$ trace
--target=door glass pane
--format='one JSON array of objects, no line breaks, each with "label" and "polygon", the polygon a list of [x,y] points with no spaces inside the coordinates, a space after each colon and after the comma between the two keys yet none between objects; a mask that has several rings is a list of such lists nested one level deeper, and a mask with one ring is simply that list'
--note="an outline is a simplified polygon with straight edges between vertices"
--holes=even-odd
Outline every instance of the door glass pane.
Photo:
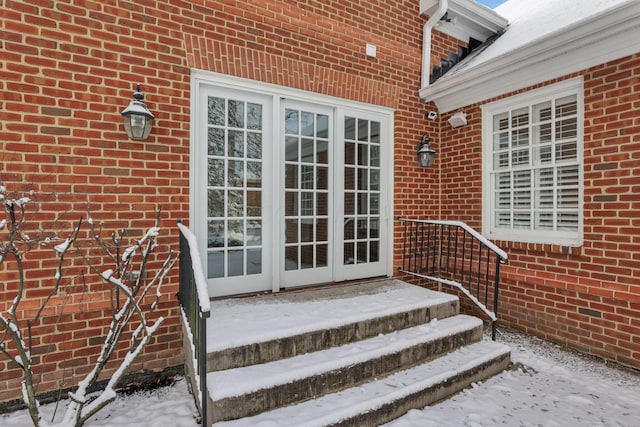
[{"label": "door glass pane", "polygon": [[262,134],[253,132],[249,132],[247,135],[247,158],[254,159],[262,159]]},{"label": "door glass pane", "polygon": [[380,261],[380,255],[379,250],[380,242],[378,241],[371,241],[370,244],[369,252],[370,256],[369,261],[372,262],[376,262]]},{"label": "door glass pane", "polygon": [[328,168],[326,167],[317,167],[317,171],[316,186],[318,190],[328,190],[329,180],[328,172]]},{"label": "door glass pane", "polygon": [[309,269],[314,267],[314,245],[304,245],[300,247],[300,267],[303,269]]},{"label": "door glass pane", "polygon": [[328,266],[328,245],[326,244],[320,244],[316,246],[316,267],[324,267]]},{"label": "door glass pane", "polygon": [[260,188],[262,185],[262,162],[246,162],[247,170],[247,178],[246,185],[247,187]]},{"label": "door glass pane", "polygon": [[229,100],[228,103],[228,126],[236,128],[244,128],[244,111],[245,103],[241,101]]},{"label": "door glass pane", "polygon": [[262,217],[262,193],[259,191],[247,191],[247,217]]},{"label": "door glass pane", "polygon": [[318,114],[317,118],[316,135],[318,138],[327,139],[329,136],[329,123],[328,116],[326,115]]},{"label": "door glass pane", "polygon": [[243,187],[244,179],[244,167],[245,161],[228,160],[228,169],[227,182],[229,186],[234,187]]},{"label": "door glass pane", "polygon": [[214,252],[208,252],[208,262],[207,269],[209,273],[209,278],[217,278],[224,277],[224,252],[220,251]]},{"label": "door glass pane", "polygon": [[317,154],[316,152],[317,158],[317,163],[324,164],[328,164],[328,142],[323,140],[321,140],[317,142]]},{"label": "door glass pane", "polygon": [[314,223],[313,219],[302,219],[301,222],[300,234],[301,238],[300,237],[301,242],[313,242],[315,237],[314,228]]},{"label": "door glass pane", "polygon": [[247,103],[247,128],[255,130],[262,130],[262,105],[253,103]]},{"label": "door glass pane", "polygon": [[228,253],[228,276],[238,276],[243,275],[244,271],[243,269],[244,265],[244,254],[242,250],[230,250]]},{"label": "door glass pane", "polygon": [[285,248],[285,271],[299,270],[298,253],[298,246],[289,246]]},{"label": "door glass pane", "polygon": [[301,141],[301,158],[302,162],[309,163],[314,163],[314,140],[312,139],[303,138]]},{"label": "door glass pane", "polygon": [[344,246],[344,263],[345,265],[354,264],[355,262],[355,257],[354,259],[355,253],[355,244],[351,242],[345,242],[343,246]]},{"label": "door glass pane", "polygon": [[285,137],[285,160],[290,161],[298,161],[298,137]]},{"label": "door glass pane", "polygon": [[214,217],[224,217],[224,191],[220,190],[212,189],[208,191],[208,216],[213,218]]},{"label": "door glass pane", "polygon": [[219,248],[225,246],[224,224],[224,220],[209,220],[208,223],[208,248]]},{"label": "door glass pane", "polygon": [[224,130],[219,128],[208,128],[208,151],[209,155],[218,156],[224,155],[225,145]]},{"label": "door glass pane", "polygon": [[286,109],[285,114],[285,133],[292,135],[299,135],[298,128],[298,118],[299,112],[295,110],[290,109]]},{"label": "door glass pane", "polygon": [[262,158],[263,126],[262,105],[238,100],[209,97],[208,104],[207,197],[208,251],[207,262],[209,278],[220,278],[256,274],[262,273],[263,240],[262,235],[262,199],[263,195]]},{"label": "door glass pane", "polygon": [[241,131],[228,131],[228,157],[237,157],[241,158],[244,157],[244,153],[245,133]]},{"label": "door glass pane", "polygon": [[354,140],[356,139],[355,132],[355,127],[356,119],[352,117],[349,117],[345,118],[344,128],[345,140]]},{"label": "door glass pane", "polygon": [[208,124],[213,125],[223,126],[225,122],[226,113],[225,103],[225,99],[221,98],[213,97],[208,97]]},{"label": "door glass pane", "polygon": [[298,208],[298,193],[294,192],[287,191],[285,194],[285,216],[298,216],[299,209]]},{"label": "door glass pane", "polygon": [[298,219],[285,219],[285,243],[295,243],[299,242],[298,227]]},{"label": "door glass pane", "polygon": [[247,246],[260,246],[262,243],[262,221],[258,220],[252,220],[247,222],[247,238],[246,242]]},{"label": "door glass pane", "polygon": [[208,159],[208,186],[220,187],[224,185],[224,160],[220,159]]},{"label": "door glass pane", "polygon": [[245,245],[244,226],[244,220],[228,220],[227,237],[227,245],[230,247],[239,247]]},{"label": "door glass pane", "polygon": [[371,133],[370,138],[370,142],[375,144],[379,144],[381,141],[380,131],[381,127],[379,122],[371,121],[370,124]]},{"label": "door glass pane", "polygon": [[247,249],[247,275],[256,274],[260,274],[262,271],[262,249]]},{"label": "door glass pane", "polygon": [[325,216],[329,215],[328,214],[329,209],[328,202],[328,193],[319,193],[318,192],[317,197],[316,207],[318,215]]}]

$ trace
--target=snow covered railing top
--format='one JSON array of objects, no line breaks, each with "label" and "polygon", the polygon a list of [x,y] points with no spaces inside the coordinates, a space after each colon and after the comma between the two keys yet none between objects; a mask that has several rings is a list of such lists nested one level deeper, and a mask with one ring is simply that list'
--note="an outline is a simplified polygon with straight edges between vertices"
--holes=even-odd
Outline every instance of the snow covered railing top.
[{"label": "snow covered railing top", "polygon": [[180,231],[187,241],[191,260],[191,267],[193,271],[194,280],[194,284],[197,292],[199,305],[202,312],[210,312],[211,307],[206,278],[205,278],[200,256],[197,247],[197,243],[195,235],[182,223],[178,221],[177,225]]},{"label": "snow covered railing top", "polygon": [[498,303],[500,266],[508,260],[507,254],[465,223],[458,221],[421,220],[401,218],[397,220],[404,223],[402,254],[402,265],[400,271],[444,285],[456,288],[481,310],[492,322],[494,340]]},{"label": "snow covered railing top", "polygon": [[186,324],[184,325],[187,330],[187,335],[191,341],[191,352],[194,378],[192,378],[195,386],[199,389],[198,398],[199,407],[203,426],[208,426],[207,393],[207,326],[207,320],[211,313],[211,307],[207,284],[198,250],[198,245],[195,235],[179,221],[177,225],[180,232],[180,273],[178,297]]}]

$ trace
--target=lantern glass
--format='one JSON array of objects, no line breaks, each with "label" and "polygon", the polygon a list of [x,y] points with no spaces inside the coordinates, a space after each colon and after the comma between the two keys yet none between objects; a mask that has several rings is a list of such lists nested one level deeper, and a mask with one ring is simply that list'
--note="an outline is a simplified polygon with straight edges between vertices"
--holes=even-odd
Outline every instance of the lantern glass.
[{"label": "lantern glass", "polygon": [[422,168],[426,168],[432,166],[434,162],[435,158],[435,152],[425,151],[423,152],[419,152],[418,155],[418,162],[420,167]]},{"label": "lantern glass", "polygon": [[137,90],[133,95],[134,98],[124,111],[122,111],[123,121],[126,133],[131,139],[138,140],[145,140],[149,135],[151,131],[154,116],[148,109],[143,101],[144,96],[140,91],[140,87],[139,84]]},{"label": "lantern glass", "polygon": [[417,159],[419,167],[426,168],[432,166],[435,160],[435,156],[436,152],[429,144],[430,140],[425,136],[418,144],[417,151]]},{"label": "lantern glass", "polygon": [[146,139],[149,135],[152,127],[152,120],[143,115],[133,114],[124,117],[124,122],[125,130],[128,136],[133,139],[138,140],[142,140]]}]

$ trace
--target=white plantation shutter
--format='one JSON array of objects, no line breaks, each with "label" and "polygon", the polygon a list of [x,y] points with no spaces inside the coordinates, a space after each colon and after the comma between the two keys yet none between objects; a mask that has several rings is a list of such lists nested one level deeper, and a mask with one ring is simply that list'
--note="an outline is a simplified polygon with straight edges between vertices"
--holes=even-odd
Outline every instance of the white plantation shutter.
[{"label": "white plantation shutter", "polygon": [[484,223],[488,236],[498,239],[565,244],[579,244],[582,238],[582,126],[583,120],[582,79],[574,79],[569,81],[496,102],[483,107],[484,139]]}]

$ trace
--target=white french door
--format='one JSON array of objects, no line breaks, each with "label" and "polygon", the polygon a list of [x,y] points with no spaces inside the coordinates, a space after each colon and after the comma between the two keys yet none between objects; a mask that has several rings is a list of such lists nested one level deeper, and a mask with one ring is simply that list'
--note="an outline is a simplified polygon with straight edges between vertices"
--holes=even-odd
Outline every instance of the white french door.
[{"label": "white french door", "polygon": [[194,200],[194,226],[203,254],[203,263],[211,297],[269,290],[272,274],[272,248],[268,246],[273,239],[273,215],[272,126],[271,98],[218,87],[206,87],[200,91],[197,107],[197,125],[195,151],[193,155],[195,189]]},{"label": "white french door", "polygon": [[334,243],[333,234],[334,215],[332,203],[333,187],[334,153],[333,110],[330,108],[286,100],[282,100],[281,151],[285,156],[280,160],[283,186],[280,190],[284,232],[281,244],[281,287],[288,287],[329,282],[333,280],[333,261],[332,256]]},{"label": "white french door", "polygon": [[198,91],[194,134],[195,142],[192,150],[194,229],[198,237],[211,296],[221,296],[265,291],[390,274],[389,222],[391,134],[392,115],[388,113],[314,103],[307,100],[284,98],[279,95],[202,84]]}]

